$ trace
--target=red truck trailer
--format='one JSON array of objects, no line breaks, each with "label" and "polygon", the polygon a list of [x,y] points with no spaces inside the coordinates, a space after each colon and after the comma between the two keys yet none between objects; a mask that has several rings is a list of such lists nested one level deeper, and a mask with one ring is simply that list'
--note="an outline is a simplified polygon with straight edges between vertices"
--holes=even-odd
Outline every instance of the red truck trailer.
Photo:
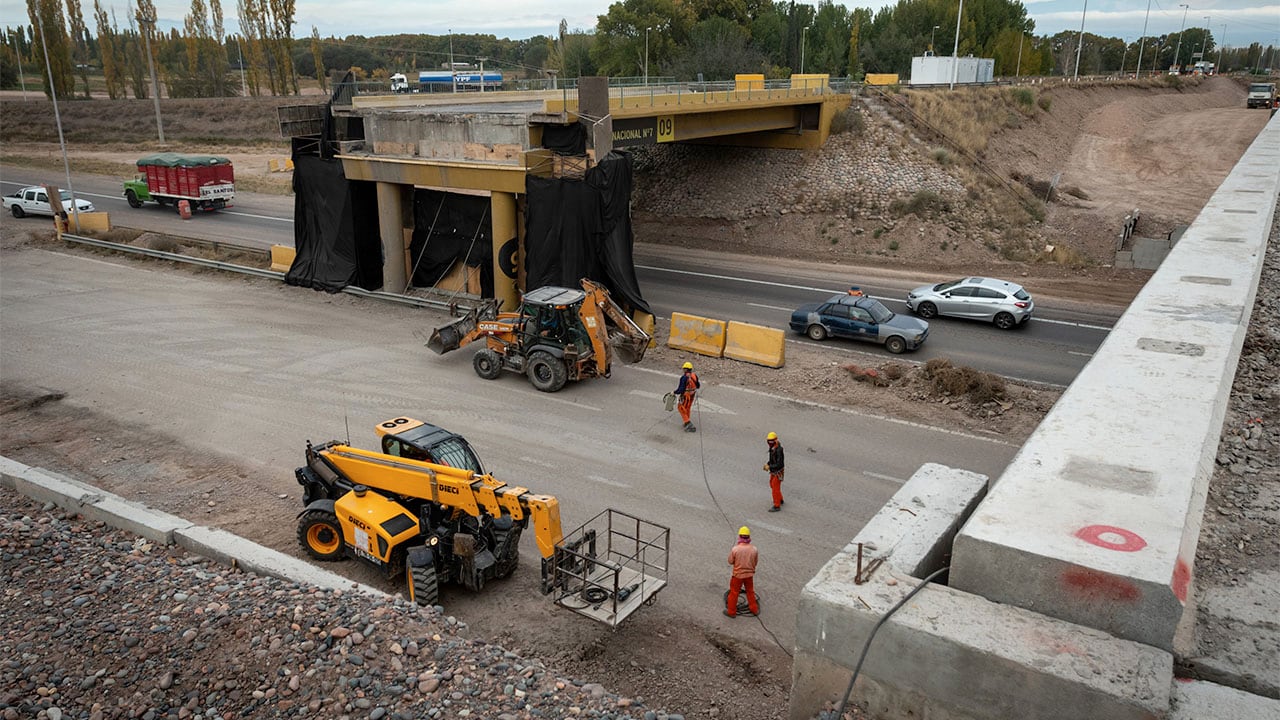
[{"label": "red truck trailer", "polygon": [[186,155],[174,153],[159,153],[141,157],[137,162],[138,176],[124,183],[124,194],[131,207],[139,208],[145,200],[153,200],[162,205],[186,200],[191,210],[211,211],[230,206],[234,195],[234,171],[229,158],[207,155]]}]

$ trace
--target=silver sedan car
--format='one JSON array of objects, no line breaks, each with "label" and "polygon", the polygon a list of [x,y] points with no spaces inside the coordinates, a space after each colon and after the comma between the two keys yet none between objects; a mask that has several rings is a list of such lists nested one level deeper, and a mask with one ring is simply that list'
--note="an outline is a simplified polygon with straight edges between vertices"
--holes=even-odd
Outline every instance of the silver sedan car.
[{"label": "silver sedan car", "polygon": [[945,316],[976,319],[992,322],[1000,329],[1011,329],[1024,323],[1032,317],[1034,304],[1031,296],[1018,284],[993,278],[969,277],[957,280],[919,287],[909,292],[906,303],[909,309],[922,318],[929,319],[939,316]]}]

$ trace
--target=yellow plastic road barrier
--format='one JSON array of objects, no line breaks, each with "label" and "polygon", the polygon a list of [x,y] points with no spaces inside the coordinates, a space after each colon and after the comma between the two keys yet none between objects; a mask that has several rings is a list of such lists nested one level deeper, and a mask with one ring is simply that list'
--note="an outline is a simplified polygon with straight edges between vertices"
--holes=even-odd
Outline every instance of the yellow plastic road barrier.
[{"label": "yellow plastic road barrier", "polygon": [[724,351],[726,336],[726,322],[718,320],[675,312],[671,316],[670,336],[667,343],[669,347],[685,350],[712,357],[721,357]]},{"label": "yellow plastic road barrier", "polygon": [[864,80],[867,85],[884,86],[899,84],[899,75],[895,73],[891,74],[866,74]]},{"label": "yellow plastic road barrier", "polygon": [[294,171],[294,162],[290,159],[285,159],[283,167],[283,171]]},{"label": "yellow plastic road barrier", "polygon": [[783,330],[734,321],[730,321],[727,325],[726,341],[724,348],[724,357],[774,368],[782,367],[784,363],[785,334]]},{"label": "yellow plastic road barrier", "polygon": [[103,211],[96,212],[81,212],[69,217],[68,222],[73,231],[77,231],[75,228],[78,216],[79,232],[87,231],[104,232],[109,231],[111,227],[108,213]]},{"label": "yellow plastic road barrier", "polygon": [[653,315],[638,310],[633,313],[633,320],[651,337],[648,347],[652,348],[656,346],[655,327],[656,322]]},{"label": "yellow plastic road barrier", "polygon": [[270,158],[268,162],[269,168],[269,172],[280,172],[280,164],[278,159],[274,158]]},{"label": "yellow plastic road barrier", "polygon": [[296,251],[294,247],[279,245],[272,245],[270,253],[271,259],[271,270],[279,272],[286,272],[291,268],[296,256]]},{"label": "yellow plastic road barrier", "polygon": [[762,74],[735,74],[735,91],[761,90],[765,90],[765,76]]}]

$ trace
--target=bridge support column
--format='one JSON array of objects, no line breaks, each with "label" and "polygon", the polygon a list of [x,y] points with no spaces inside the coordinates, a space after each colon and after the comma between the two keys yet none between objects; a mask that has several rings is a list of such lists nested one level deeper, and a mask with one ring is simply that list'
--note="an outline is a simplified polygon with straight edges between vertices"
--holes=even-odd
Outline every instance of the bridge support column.
[{"label": "bridge support column", "polygon": [[502,302],[502,310],[512,310],[519,304],[519,294],[516,282],[518,271],[519,244],[516,194],[494,190],[491,194],[491,205],[490,209],[493,251],[494,297]]},{"label": "bridge support column", "polygon": [[383,260],[383,292],[401,293],[408,287],[408,244],[412,229],[412,186],[387,182],[377,182],[378,218]]}]

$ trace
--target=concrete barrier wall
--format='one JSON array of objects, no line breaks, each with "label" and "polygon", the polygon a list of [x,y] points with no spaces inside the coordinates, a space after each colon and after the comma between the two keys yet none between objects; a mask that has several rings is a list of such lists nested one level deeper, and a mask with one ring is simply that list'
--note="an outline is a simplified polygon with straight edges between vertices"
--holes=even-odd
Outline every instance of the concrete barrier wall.
[{"label": "concrete barrier wall", "polygon": [[724,321],[681,313],[673,312],[671,317],[669,338],[667,343],[669,347],[712,357],[723,357],[726,338],[726,325]]},{"label": "concrete barrier wall", "polygon": [[1280,184],[1280,120],[1272,119],[1149,281],[1088,364],[1023,447],[956,540],[950,584],[955,588],[1168,650],[1185,607],[1205,499],[1233,377],[1254,302]]},{"label": "concrete barrier wall", "polygon": [[785,334],[783,330],[729,320],[727,324],[723,357],[773,368],[783,367],[785,360]]}]

